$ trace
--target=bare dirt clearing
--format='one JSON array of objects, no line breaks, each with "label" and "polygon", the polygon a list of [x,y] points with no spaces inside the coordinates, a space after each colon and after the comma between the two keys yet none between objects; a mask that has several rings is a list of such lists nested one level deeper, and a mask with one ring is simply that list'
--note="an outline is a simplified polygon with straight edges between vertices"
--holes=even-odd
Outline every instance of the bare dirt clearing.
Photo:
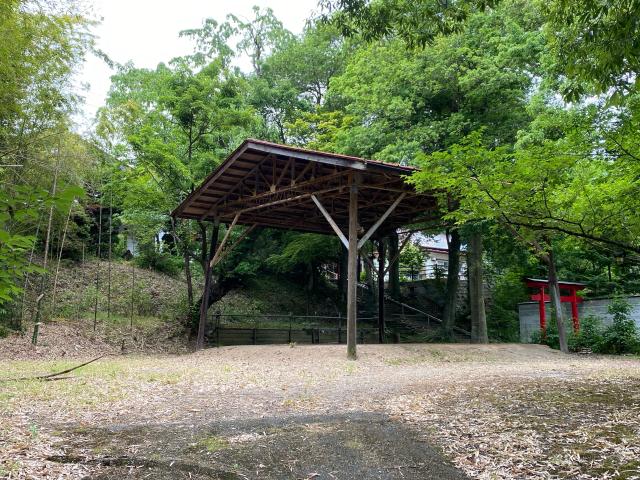
[{"label": "bare dirt clearing", "polygon": [[[262,346],[228,347],[179,356],[110,356],[73,373],[76,378],[51,382],[36,381],[0,383],[0,476],[11,478],[142,478],[304,478],[330,479],[371,478],[443,479],[476,478],[640,478],[640,359],[563,355],[543,347],[528,345],[363,345],[357,363],[345,360],[345,346]],[[77,362],[14,360],[1,363],[0,378],[52,372]]]}]

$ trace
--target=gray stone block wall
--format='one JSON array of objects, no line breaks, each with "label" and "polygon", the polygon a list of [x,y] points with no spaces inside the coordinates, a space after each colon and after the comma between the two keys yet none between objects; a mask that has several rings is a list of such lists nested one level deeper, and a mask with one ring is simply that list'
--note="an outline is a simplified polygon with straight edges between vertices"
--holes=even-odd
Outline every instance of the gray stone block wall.
[{"label": "gray stone block wall", "polygon": [[[520,336],[521,342],[526,343],[531,342],[531,337],[534,333],[539,331],[539,321],[538,302],[525,302],[519,304]],[[608,312],[608,306],[611,300],[607,298],[601,299],[587,300],[578,304],[578,311],[580,319],[590,316],[595,316],[600,317],[605,325],[611,324],[612,316]],[[640,331],[640,296],[627,297],[627,301],[632,305],[631,315]],[[571,313],[571,305],[568,303],[562,303],[567,321],[567,328],[572,328]],[[548,325],[551,320],[552,322],[550,302],[545,302],[545,308]]]}]

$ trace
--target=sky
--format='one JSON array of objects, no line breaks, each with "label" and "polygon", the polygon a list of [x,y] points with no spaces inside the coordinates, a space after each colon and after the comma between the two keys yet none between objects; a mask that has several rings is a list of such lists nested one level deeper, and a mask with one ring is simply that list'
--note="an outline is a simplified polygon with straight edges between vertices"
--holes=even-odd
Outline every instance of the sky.
[{"label": "sky", "polygon": [[[186,39],[177,37],[180,31],[201,26],[205,18],[213,18],[220,22],[230,13],[248,19],[252,17],[252,6],[257,5],[263,8],[270,7],[286,28],[296,34],[301,32],[306,21],[317,8],[317,0],[147,0],[92,0],[94,16],[102,22],[93,28],[98,47],[116,62],[122,64],[131,61],[138,67],[153,68],[160,62],[166,62],[174,57],[192,53],[193,43]],[[113,73],[102,60],[90,54],[77,77],[77,90],[85,99],[84,107],[76,120],[82,128],[89,126],[97,110],[104,102],[110,83],[110,77]],[[241,60],[241,68],[248,64],[248,58],[244,66]]]}]

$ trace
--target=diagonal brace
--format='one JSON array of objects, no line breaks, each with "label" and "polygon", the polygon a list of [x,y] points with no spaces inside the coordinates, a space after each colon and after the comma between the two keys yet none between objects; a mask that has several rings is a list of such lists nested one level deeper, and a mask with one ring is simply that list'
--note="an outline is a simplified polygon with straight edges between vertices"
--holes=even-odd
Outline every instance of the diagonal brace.
[{"label": "diagonal brace", "polygon": [[238,220],[240,216],[240,213],[237,213],[234,218],[231,224],[228,228],[222,241],[218,247],[213,258],[210,263],[211,267],[215,266],[218,262],[223,249],[230,235],[230,234]]},{"label": "diagonal brace", "polygon": [[311,198],[319,209],[334,231],[346,248],[349,249],[349,243],[346,237],[334,220],[315,195],[316,194],[311,194]]},{"label": "diagonal brace", "polygon": [[250,233],[256,228],[257,224],[252,224],[249,228],[245,229],[239,237],[229,247],[219,254],[219,256],[215,259],[215,263],[212,264],[212,268],[213,267],[222,261],[230,252],[234,250],[241,241]]},{"label": "diagonal brace", "polygon": [[376,231],[388,217],[395,209],[398,205],[405,197],[407,193],[402,193],[394,202],[376,222],[370,228],[358,242],[357,249],[361,249],[366,242]]}]

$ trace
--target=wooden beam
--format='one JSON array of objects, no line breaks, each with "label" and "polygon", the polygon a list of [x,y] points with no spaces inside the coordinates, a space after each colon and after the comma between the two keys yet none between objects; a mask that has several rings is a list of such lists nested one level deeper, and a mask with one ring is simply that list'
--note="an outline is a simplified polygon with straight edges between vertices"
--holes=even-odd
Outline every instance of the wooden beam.
[{"label": "wooden beam", "polygon": [[358,239],[357,235],[358,225],[358,184],[352,181],[350,186],[349,209],[349,235],[348,258],[348,276],[347,299],[347,358],[353,360],[357,358],[356,342],[357,330],[356,324],[357,320],[357,250]]},{"label": "wooden beam", "polygon": [[385,212],[365,234],[359,241],[357,246],[359,250],[373,234],[395,209],[398,205],[404,198],[406,195],[406,193],[402,193]]},{"label": "wooden beam", "polygon": [[[244,213],[253,211],[286,203],[310,198],[313,193],[306,193],[283,199],[277,200],[263,204],[250,207],[243,209],[238,213]],[[343,188],[343,186],[334,186],[336,187],[327,188],[314,193],[320,194],[325,193],[337,190]]]},{"label": "wooden beam", "polygon": [[311,194],[311,198],[323,215],[327,221],[346,248],[349,248],[349,242],[346,237],[343,233],[340,228],[335,222],[331,216],[318,199],[314,194]]},{"label": "wooden beam", "polygon": [[294,161],[292,157],[290,157],[287,162],[285,166],[282,170],[277,180],[276,185],[278,187],[279,187],[282,180],[289,169],[290,164]]},{"label": "wooden beam", "polygon": [[215,263],[210,267],[215,267],[219,263],[232,251],[236,248],[239,243],[252,231],[253,231],[258,224],[253,224],[242,233],[234,242],[231,246],[223,251],[215,260]]},{"label": "wooden beam", "polygon": [[[306,187],[315,187],[319,188],[320,185],[326,182],[346,176],[349,172],[340,172],[337,174],[330,174],[292,186],[284,187],[273,192],[269,191],[261,193],[257,195],[243,198],[225,204],[220,208],[229,209],[235,207],[243,208],[249,202],[260,200],[291,192],[298,192]],[[343,188],[347,185],[340,185],[339,188]],[[309,192],[309,194],[314,193],[318,193],[316,192]]]},{"label": "wooden beam", "polygon": [[232,194],[239,188],[241,188],[247,178],[254,174],[270,156],[271,155],[267,155],[244,176],[236,184],[233,188],[224,194],[221,198],[208,208],[208,210],[199,218],[202,220],[211,215],[217,207],[218,207]]},{"label": "wooden beam", "polygon": [[231,232],[233,229],[239,218],[241,213],[237,212],[232,222],[226,232],[224,237],[222,241],[216,250],[216,252],[213,258],[210,262],[210,266],[216,265],[219,257],[229,237]]}]

